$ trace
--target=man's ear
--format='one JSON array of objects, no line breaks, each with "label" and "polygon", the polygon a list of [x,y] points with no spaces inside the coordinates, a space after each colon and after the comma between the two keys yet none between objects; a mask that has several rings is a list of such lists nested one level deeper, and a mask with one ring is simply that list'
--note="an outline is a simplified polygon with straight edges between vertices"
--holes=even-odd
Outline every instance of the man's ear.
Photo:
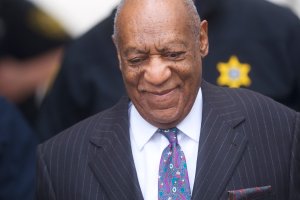
[{"label": "man's ear", "polygon": [[119,68],[121,71],[121,59],[118,47],[117,43],[117,39],[116,39],[115,35],[110,36],[112,37],[112,40],[114,44],[116,51],[117,51],[117,55],[119,63]]},{"label": "man's ear", "polygon": [[206,20],[202,20],[204,21],[201,21],[200,28],[200,51],[201,57],[205,57],[208,53],[209,49],[208,32],[208,22]]}]

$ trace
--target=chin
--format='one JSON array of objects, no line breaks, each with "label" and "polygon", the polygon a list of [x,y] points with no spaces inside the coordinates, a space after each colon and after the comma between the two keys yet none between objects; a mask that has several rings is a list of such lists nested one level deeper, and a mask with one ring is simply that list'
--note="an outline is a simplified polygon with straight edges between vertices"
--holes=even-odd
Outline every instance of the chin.
[{"label": "chin", "polygon": [[180,116],[178,116],[178,112],[171,112],[165,113],[162,111],[158,111],[158,113],[152,113],[150,117],[149,117],[147,121],[149,121],[151,124],[160,128],[170,128],[176,126],[180,121]]}]

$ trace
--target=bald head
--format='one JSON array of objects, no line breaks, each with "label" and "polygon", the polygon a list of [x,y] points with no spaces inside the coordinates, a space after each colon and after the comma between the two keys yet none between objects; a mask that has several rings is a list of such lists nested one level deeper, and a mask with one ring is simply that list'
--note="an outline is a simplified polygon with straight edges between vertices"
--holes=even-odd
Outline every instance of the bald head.
[{"label": "bald head", "polygon": [[196,8],[194,4],[194,0],[141,0],[122,0],[117,9],[114,26],[114,30],[113,37],[116,44],[120,37],[120,31],[127,25],[134,23],[141,22],[140,26],[145,25],[150,29],[152,23],[158,19],[162,21],[168,21],[172,20],[181,21],[186,24],[189,30],[195,34],[195,38],[199,38],[200,22],[200,18],[197,12]]}]

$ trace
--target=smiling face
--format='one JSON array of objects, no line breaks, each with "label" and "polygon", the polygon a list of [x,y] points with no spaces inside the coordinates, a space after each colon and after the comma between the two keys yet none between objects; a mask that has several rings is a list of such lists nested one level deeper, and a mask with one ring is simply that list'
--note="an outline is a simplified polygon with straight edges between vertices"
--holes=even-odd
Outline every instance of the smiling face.
[{"label": "smiling face", "polygon": [[115,39],[120,65],[128,95],[143,118],[153,125],[162,128],[168,128],[176,126],[189,113],[197,95],[200,86],[202,70],[201,58],[207,54],[207,24],[204,20],[201,24],[200,34],[196,34],[191,27],[193,21],[192,17],[188,16],[186,6],[179,0],[175,4],[174,0],[164,1],[145,1],[137,0],[144,3],[125,4],[117,19],[118,32]]}]

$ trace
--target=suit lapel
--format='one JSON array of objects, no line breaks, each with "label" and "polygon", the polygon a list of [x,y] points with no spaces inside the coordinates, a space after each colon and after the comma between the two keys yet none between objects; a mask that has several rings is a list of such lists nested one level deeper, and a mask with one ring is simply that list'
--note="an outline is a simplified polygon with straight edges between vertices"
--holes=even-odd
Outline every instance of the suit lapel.
[{"label": "suit lapel", "polygon": [[193,191],[192,199],[211,199],[209,200],[219,199],[224,190],[244,152],[247,143],[247,139],[241,125],[245,119],[242,115],[232,99],[232,96],[227,95],[224,89],[213,86],[203,81],[202,87],[203,99],[203,113],[198,155],[195,181]]},{"label": "suit lapel", "polygon": [[112,110],[101,119],[103,123],[99,125],[99,127],[95,128],[95,133],[90,139],[92,147],[90,153],[91,155],[89,164],[93,172],[104,190],[107,194],[107,197],[112,200],[126,199],[130,200],[143,199],[139,185],[133,159],[130,142],[128,123],[128,98],[124,97]]}]

